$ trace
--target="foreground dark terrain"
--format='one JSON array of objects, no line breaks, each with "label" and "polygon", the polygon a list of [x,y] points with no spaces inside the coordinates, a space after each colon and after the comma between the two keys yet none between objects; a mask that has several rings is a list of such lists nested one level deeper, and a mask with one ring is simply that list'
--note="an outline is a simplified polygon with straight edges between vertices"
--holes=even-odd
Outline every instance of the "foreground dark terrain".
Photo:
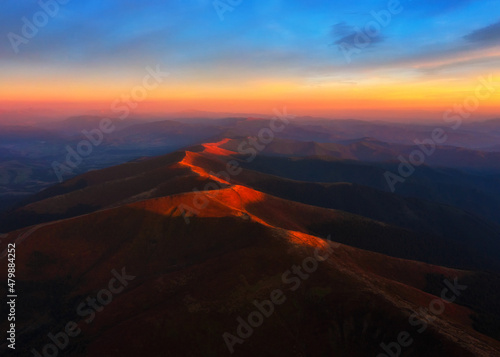
[{"label": "foreground dark terrain", "polygon": [[[487,135],[480,129],[495,122],[484,122],[451,134],[447,145],[437,145],[433,154],[393,191],[383,175],[399,171],[398,155],[408,156],[415,148],[411,138],[425,138],[428,128],[358,122],[293,122],[271,139],[262,141],[256,133],[269,126],[269,119],[232,118],[210,121],[131,123],[117,131],[78,169],[84,172],[55,186],[50,167],[25,158],[15,162],[26,177],[12,182],[13,160],[1,161],[10,168],[3,189],[12,192],[18,183],[26,195],[13,201],[0,217],[3,280],[7,280],[7,244],[16,243],[18,356],[30,356],[54,343],[48,334],[56,335],[74,321],[78,334],[61,340],[60,356],[224,356],[233,353],[237,356],[500,356],[500,154],[495,148],[500,131],[488,129]],[[76,128],[59,129],[54,145],[74,144]],[[6,157],[35,150],[18,148],[36,142],[25,138],[11,145]],[[57,154],[40,154],[50,163]],[[2,319],[1,330],[8,331],[7,319]],[[7,342],[1,341],[2,354],[7,350]],[[398,137],[398,142],[387,142],[388,137]],[[2,306],[5,317],[9,306]]]}]

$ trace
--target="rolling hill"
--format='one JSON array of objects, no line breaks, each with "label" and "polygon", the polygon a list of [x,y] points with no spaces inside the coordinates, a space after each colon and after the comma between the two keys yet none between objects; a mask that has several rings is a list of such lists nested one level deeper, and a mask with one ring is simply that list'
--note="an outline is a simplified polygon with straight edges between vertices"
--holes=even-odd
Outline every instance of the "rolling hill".
[{"label": "rolling hill", "polygon": [[[367,172],[378,173],[387,163],[375,164],[331,158],[343,146],[283,142],[251,160],[235,149],[235,139],[224,138],[157,157],[140,159],[120,165],[88,172],[33,195],[24,205],[3,215],[0,228],[7,233],[0,242],[1,260],[6,263],[8,243],[16,244],[16,284],[20,294],[17,320],[19,353],[29,355],[53,342],[49,336],[65,330],[70,322],[80,333],[69,339],[63,353],[73,356],[214,356],[233,355],[362,356],[387,354],[400,350],[402,356],[492,356],[500,354],[500,228],[477,214],[439,201],[398,194],[368,185],[339,180],[353,174],[346,168],[358,166],[356,177],[367,179]],[[425,168],[410,187],[425,187],[425,176],[452,180],[449,169]],[[124,283],[116,294],[111,281]],[[103,300],[103,289],[111,289],[109,300]],[[464,173],[457,178],[463,183],[472,175]],[[0,328],[8,329],[7,320],[1,321]],[[8,348],[5,341],[0,346],[2,353]],[[465,193],[474,190],[464,183]],[[5,280],[7,268],[0,274]],[[8,295],[4,285],[0,292]]]},{"label": "rolling hill", "polygon": [[[335,243],[338,234],[332,235],[332,242],[294,230],[309,221],[299,204],[286,212],[275,209],[272,205],[290,205],[240,185],[214,194],[206,208],[186,224],[179,206],[190,204],[197,193],[188,193],[146,200],[40,226],[28,236],[19,236],[22,232],[11,232],[3,243],[17,242],[18,285],[24,291],[20,302],[31,308],[19,313],[19,344],[40,350],[49,340],[46,334],[62,330],[67,321],[75,321],[82,330],[65,352],[75,356],[133,356],[139,353],[183,356],[222,355],[230,352],[222,336],[226,333],[237,334],[238,316],[248,316],[255,308],[251,301],[265,301],[275,289],[280,289],[286,298],[246,342],[230,346],[241,356],[255,355],[266,345],[266,357],[282,353],[310,355],[364,355],[382,353],[381,341],[390,344],[402,330],[410,330],[414,341],[405,353],[417,355],[424,352],[428,355],[489,356],[499,353],[500,343],[476,331],[473,322],[479,318],[478,312],[457,304],[447,305],[442,313],[433,315],[420,307],[430,305],[438,296],[425,292],[432,277],[472,280],[478,273],[439,267],[413,261],[393,258]],[[86,296],[95,296],[102,287],[106,287],[114,269],[120,271],[121,267],[132,277],[124,290],[88,322],[74,310]],[[316,255],[327,258],[302,279],[282,275]],[[328,211],[331,223],[343,221],[349,231],[355,232],[361,222],[350,215]],[[413,314],[422,321],[415,327],[408,322]],[[372,230],[362,230],[358,234],[372,237]],[[117,336],[135,336],[128,343]],[[301,211],[302,222],[292,213]],[[50,306],[42,313],[38,306]],[[262,212],[258,204],[269,208]]]}]

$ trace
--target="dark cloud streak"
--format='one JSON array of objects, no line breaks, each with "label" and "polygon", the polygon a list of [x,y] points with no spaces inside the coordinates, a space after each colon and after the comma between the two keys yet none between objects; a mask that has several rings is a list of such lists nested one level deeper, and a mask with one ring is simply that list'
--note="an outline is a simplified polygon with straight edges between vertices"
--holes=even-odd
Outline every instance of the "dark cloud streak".
[{"label": "dark cloud streak", "polygon": [[472,42],[489,43],[500,43],[500,21],[490,25],[476,30],[463,37],[468,41]]}]

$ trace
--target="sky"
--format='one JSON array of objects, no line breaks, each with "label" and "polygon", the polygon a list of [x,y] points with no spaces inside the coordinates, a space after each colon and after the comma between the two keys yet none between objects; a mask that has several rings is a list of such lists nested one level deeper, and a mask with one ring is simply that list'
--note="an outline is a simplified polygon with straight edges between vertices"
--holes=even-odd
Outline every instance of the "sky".
[{"label": "sky", "polygon": [[[94,110],[118,112],[125,105],[133,112],[169,112],[194,110],[272,114],[273,108],[287,107],[288,111],[301,115],[372,118],[435,118],[448,109],[467,100],[484,80],[500,83],[500,0],[371,0],[342,1],[304,0],[141,0],[69,0],[4,0],[0,14],[0,111],[26,108],[73,112]],[[485,100],[483,95],[474,111],[475,116],[500,117],[500,86]]]}]

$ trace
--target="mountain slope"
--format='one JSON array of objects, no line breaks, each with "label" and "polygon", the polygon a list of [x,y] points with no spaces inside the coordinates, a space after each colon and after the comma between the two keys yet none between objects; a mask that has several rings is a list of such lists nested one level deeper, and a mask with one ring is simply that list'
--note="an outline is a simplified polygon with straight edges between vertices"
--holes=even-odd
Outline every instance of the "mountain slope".
[{"label": "mountain slope", "polygon": [[[235,153],[222,147],[228,140],[216,143],[207,143],[190,149],[191,151],[179,152],[152,159],[144,160],[85,174],[41,193],[33,198],[33,202],[9,214],[3,225],[12,228],[75,216],[128,203],[187,192],[214,190],[223,202],[233,200],[225,193],[243,190],[264,198],[265,205],[255,201],[253,211],[266,222],[265,211],[272,220],[271,225],[292,227],[305,233],[326,235],[330,231],[341,232],[340,242],[398,257],[457,267],[491,269],[499,271],[500,236],[498,228],[458,209],[415,199],[405,198],[361,186],[346,184],[326,184],[299,182],[242,169],[237,175],[221,174],[227,167],[228,160],[235,160]],[[358,227],[345,227],[335,220],[330,210],[307,206],[298,202],[346,211],[383,222],[394,227],[385,229],[377,228],[379,223],[358,216]],[[203,214],[204,209],[199,209],[206,197],[202,194],[195,194],[192,200],[184,209],[185,213]],[[370,230],[377,239],[366,240],[354,232]],[[308,211],[307,219],[303,221],[302,216]],[[263,192],[251,190],[245,186],[254,188]],[[288,199],[280,200],[272,195]],[[348,215],[340,212],[337,216]],[[387,234],[391,229],[395,233]]]},{"label": "mountain slope", "polygon": [[[380,340],[390,344],[402,330],[410,330],[415,341],[406,352],[410,354],[473,356],[491,356],[500,352],[499,343],[473,330],[471,316],[474,312],[465,307],[451,304],[429,324],[429,328],[421,334],[407,322],[411,313],[417,313],[421,318],[431,319],[421,308],[437,297],[424,292],[427,275],[441,274],[450,279],[464,279],[476,273],[443,268],[389,257],[333,243],[297,231],[274,227],[252,213],[255,204],[266,200],[266,196],[242,187],[222,190],[219,197],[209,197],[210,205],[186,225],[178,205],[189,205],[195,194],[189,193],[139,202],[45,225],[23,239],[16,238],[21,232],[12,232],[2,243],[16,242],[19,287],[23,289],[21,305],[33,307],[19,314],[19,345],[41,349],[47,342],[47,332],[60,330],[67,321],[76,321],[82,329],[82,334],[72,341],[67,352],[74,356],[134,356],[138,354],[189,356],[223,355],[229,351],[222,337],[225,332],[235,334],[238,316],[246,316],[255,309],[251,301],[268,299],[273,290],[281,288],[287,300],[242,344],[234,346],[238,356],[256,355],[272,356],[281,353],[317,356],[327,354],[361,356],[381,353]],[[123,266],[134,278],[125,289],[88,324],[74,312],[79,303],[107,285],[113,268],[119,271]],[[282,278],[282,273],[316,255],[315,250],[322,256],[331,255],[292,290],[297,284]],[[52,303],[56,308],[41,315],[37,307],[55,298]],[[352,228],[360,222],[343,217]],[[37,289],[42,284],[57,290]],[[131,336],[125,340],[117,336]],[[35,323],[37,330],[29,329]]]},{"label": "mountain slope", "polygon": [[[27,228],[10,232],[0,242],[0,261],[6,265],[8,243],[16,244],[16,288],[19,292],[17,321],[19,354],[26,356],[52,342],[47,334],[64,330],[69,320],[75,322],[82,332],[70,339],[64,353],[71,356],[222,356],[233,353],[238,356],[373,356],[387,353],[382,344],[393,346],[403,331],[407,331],[412,342],[401,348],[401,356],[492,356],[500,354],[500,274],[474,271],[479,268],[499,271],[499,250],[495,227],[458,209],[416,199],[409,199],[363,186],[341,183],[301,182],[248,169],[235,170],[249,161],[228,146],[229,138],[219,142],[203,144],[165,156],[141,160],[85,174],[39,193],[29,204],[10,213],[10,222]],[[258,323],[247,320],[267,300],[276,301],[269,316]],[[242,319],[254,327],[247,337],[237,337]],[[111,294],[112,283],[122,282],[123,290]],[[454,291],[454,302],[443,302],[442,295]],[[111,297],[105,304],[103,289],[109,289]],[[327,207],[341,206],[357,214]],[[8,330],[6,318],[0,324],[0,329]],[[1,354],[8,349],[5,341],[0,346]],[[7,295],[6,286],[0,286],[0,293]],[[1,277],[5,282],[7,269],[2,269]],[[1,311],[7,315],[8,306],[4,304]],[[457,227],[445,228],[452,221]],[[28,228],[30,223],[45,222]]]}]

